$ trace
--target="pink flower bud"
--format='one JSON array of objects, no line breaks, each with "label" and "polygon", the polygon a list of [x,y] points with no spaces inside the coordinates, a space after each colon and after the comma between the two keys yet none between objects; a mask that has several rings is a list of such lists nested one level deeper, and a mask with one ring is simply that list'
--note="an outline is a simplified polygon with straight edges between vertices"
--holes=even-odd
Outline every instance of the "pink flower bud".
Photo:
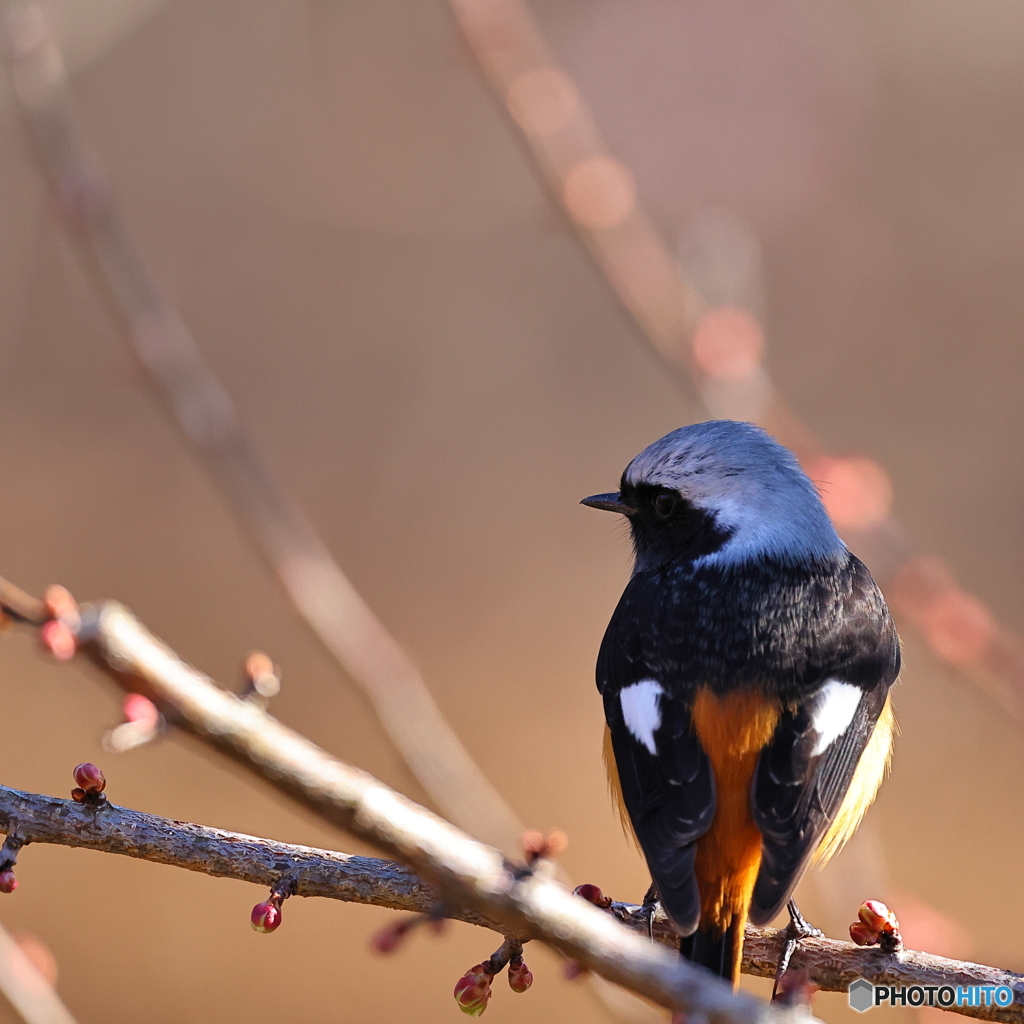
[{"label": "pink flower bud", "polygon": [[53,619],[44,623],[40,628],[40,639],[43,646],[55,657],[59,660],[69,660],[73,658],[77,649],[77,639],[74,633],[64,621]]},{"label": "pink flower bud", "polygon": [[551,859],[561,856],[565,851],[569,844],[569,839],[566,833],[560,829],[553,829],[547,838],[544,856]]},{"label": "pink flower bud", "polygon": [[67,589],[59,585],[51,585],[44,590],[43,601],[49,615],[54,619],[60,620],[67,624],[73,631],[80,627],[81,619],[78,604]]},{"label": "pink flower bud", "polygon": [[573,894],[602,909],[606,909],[610,906],[612,902],[611,898],[606,896],[598,886],[589,883],[585,883],[578,886],[573,890]]},{"label": "pink flower bud", "polygon": [[159,725],[160,714],[154,703],[142,694],[130,693],[124,697],[122,704],[123,713],[126,721],[140,724],[155,729]]},{"label": "pink flower bud", "polygon": [[856,944],[860,946],[864,946],[877,944],[879,940],[879,933],[871,929],[861,921],[859,920],[850,925],[849,929],[851,940]]},{"label": "pink flower bud", "polygon": [[520,844],[524,854],[527,863],[531,863],[535,860],[543,855],[546,845],[545,840],[542,833],[537,830],[530,829],[524,832],[520,840]]},{"label": "pink flower bud", "polygon": [[99,794],[105,789],[106,781],[102,771],[94,764],[87,762],[77,765],[73,772],[75,782],[88,794]]},{"label": "pink flower bud", "polygon": [[245,662],[244,671],[249,686],[253,692],[266,699],[276,696],[280,691],[280,675],[270,658],[264,652],[254,651],[248,657]]},{"label": "pink flower bud", "polygon": [[521,993],[526,992],[533,984],[533,975],[521,957],[516,957],[509,961],[508,970],[508,978],[510,987],[514,992]]},{"label": "pink flower bud", "polygon": [[0,872],[0,892],[5,893],[11,893],[18,887],[18,882],[13,871],[9,869]]},{"label": "pink flower bud", "polygon": [[454,990],[454,996],[459,1007],[464,1013],[474,1017],[479,1016],[484,1012],[491,994],[491,986],[492,976],[483,964],[478,964],[467,972],[457,983]]},{"label": "pink flower bud", "polygon": [[546,839],[542,833],[536,830],[526,830],[519,841],[527,864],[532,866],[538,859],[551,860],[562,854],[568,846],[568,837],[564,831],[555,828]]},{"label": "pink flower bud", "polygon": [[251,923],[254,930],[263,933],[269,933],[277,929],[281,922],[281,908],[273,899],[255,905],[251,914]]},{"label": "pink flower bud", "polygon": [[859,909],[858,914],[859,919],[870,929],[877,932],[891,931],[899,927],[894,913],[883,903],[875,900],[868,900],[863,903]]}]

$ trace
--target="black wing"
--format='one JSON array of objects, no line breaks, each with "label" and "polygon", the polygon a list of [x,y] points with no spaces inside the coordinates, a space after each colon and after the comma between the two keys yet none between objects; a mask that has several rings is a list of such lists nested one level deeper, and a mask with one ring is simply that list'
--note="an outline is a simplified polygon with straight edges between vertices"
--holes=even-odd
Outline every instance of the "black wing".
[{"label": "black wing", "polygon": [[684,935],[696,930],[700,914],[700,899],[693,870],[696,840],[711,826],[715,804],[714,784],[708,759],[693,731],[687,703],[665,685],[658,699],[659,726],[649,736],[653,751],[626,727],[620,695],[624,689],[643,680],[658,681],[655,667],[645,655],[641,637],[651,627],[653,609],[647,608],[657,595],[656,589],[630,586],[608,628],[599,655],[597,673],[625,805],[665,911]]},{"label": "black wing", "polygon": [[[803,700],[785,705],[774,735],[759,758],[752,791],[753,817],[763,837],[761,863],[750,910],[750,921],[764,926],[782,910],[839,809],[865,748],[873,732],[900,667],[899,641],[878,589],[864,569],[863,582],[845,626],[847,636],[829,638],[837,654],[828,681]],[[814,724],[830,682],[861,693],[844,729],[819,751],[824,739]]]}]

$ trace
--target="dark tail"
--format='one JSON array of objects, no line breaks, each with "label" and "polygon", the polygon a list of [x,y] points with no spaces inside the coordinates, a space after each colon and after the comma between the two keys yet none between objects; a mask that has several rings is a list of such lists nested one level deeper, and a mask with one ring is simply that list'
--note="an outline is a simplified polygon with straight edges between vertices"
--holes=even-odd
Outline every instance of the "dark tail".
[{"label": "dark tail", "polygon": [[740,915],[736,915],[724,933],[717,929],[699,929],[692,935],[681,940],[680,952],[691,961],[705,967],[714,973],[731,982],[736,988],[739,979],[742,956],[744,932],[744,921]]}]

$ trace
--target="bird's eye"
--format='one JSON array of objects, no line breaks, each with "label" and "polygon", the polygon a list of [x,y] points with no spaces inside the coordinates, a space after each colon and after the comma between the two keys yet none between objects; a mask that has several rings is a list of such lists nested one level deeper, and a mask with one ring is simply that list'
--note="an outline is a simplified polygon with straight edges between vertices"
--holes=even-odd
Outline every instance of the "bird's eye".
[{"label": "bird's eye", "polygon": [[653,503],[656,512],[659,517],[663,519],[669,518],[672,514],[676,506],[677,500],[672,494],[662,493],[656,496]]}]

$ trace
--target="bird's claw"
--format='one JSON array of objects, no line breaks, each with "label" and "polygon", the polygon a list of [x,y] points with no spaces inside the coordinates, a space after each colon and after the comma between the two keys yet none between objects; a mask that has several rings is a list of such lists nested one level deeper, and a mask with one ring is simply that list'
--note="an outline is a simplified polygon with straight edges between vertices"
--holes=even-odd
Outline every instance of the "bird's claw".
[{"label": "bird's claw", "polygon": [[781,979],[788,969],[792,957],[801,940],[813,937],[824,937],[824,933],[819,929],[809,924],[800,911],[794,900],[790,899],[787,905],[790,921],[784,931],[786,941],[780,957],[773,985],[772,1000],[775,1000]]},{"label": "bird's claw", "polygon": [[641,908],[642,919],[646,922],[648,934],[651,942],[654,942],[654,923],[656,914],[661,905],[659,895],[653,882],[644,897]]}]

